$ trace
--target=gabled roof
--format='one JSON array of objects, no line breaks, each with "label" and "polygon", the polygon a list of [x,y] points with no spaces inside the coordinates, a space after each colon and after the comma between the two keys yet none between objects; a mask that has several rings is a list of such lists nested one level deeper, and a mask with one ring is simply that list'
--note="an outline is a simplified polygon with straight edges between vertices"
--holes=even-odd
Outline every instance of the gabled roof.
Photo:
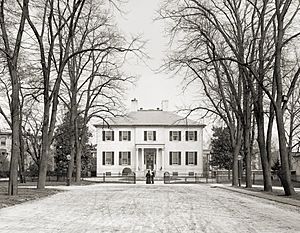
[{"label": "gabled roof", "polygon": [[[116,117],[110,120],[109,122],[110,126],[189,126],[204,127],[205,125],[189,119],[187,119],[173,112],[168,111],[156,110],[141,110],[137,111],[131,112],[124,116],[120,117]],[[101,124],[95,124],[96,127],[103,127],[103,125]]]}]

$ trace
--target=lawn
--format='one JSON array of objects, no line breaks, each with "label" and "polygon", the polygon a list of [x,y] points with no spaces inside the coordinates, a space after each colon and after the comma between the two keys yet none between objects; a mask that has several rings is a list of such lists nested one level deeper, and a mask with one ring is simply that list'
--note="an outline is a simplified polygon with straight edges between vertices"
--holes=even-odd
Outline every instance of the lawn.
[{"label": "lawn", "polygon": [[[28,182],[24,184],[19,184],[18,191],[18,195],[14,196],[9,196],[8,193],[8,182],[0,182],[0,208],[2,208],[22,203],[28,201],[37,199],[49,196],[49,195],[53,195],[61,191],[56,189],[50,188],[52,189],[48,188],[41,190],[36,189],[36,182]],[[46,182],[46,186],[62,186],[66,185],[66,182]],[[93,182],[83,181],[79,183],[75,183],[73,184],[80,185],[88,185],[92,183]]]}]

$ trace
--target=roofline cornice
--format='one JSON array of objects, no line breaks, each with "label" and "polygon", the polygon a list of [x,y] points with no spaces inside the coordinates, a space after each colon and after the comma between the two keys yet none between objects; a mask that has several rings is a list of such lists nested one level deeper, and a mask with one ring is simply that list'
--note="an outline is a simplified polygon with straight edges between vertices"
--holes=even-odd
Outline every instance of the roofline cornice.
[{"label": "roofline cornice", "polygon": [[132,125],[116,125],[112,124],[108,126],[107,125],[95,124],[94,123],[94,127],[99,128],[105,128],[122,127],[132,127],[136,128],[141,127],[182,127],[180,128],[187,127],[192,127],[203,128],[207,125],[203,124],[199,124],[185,125],[162,125],[156,124],[158,125],[153,124],[149,125],[145,124],[143,125],[136,125],[138,124]]}]

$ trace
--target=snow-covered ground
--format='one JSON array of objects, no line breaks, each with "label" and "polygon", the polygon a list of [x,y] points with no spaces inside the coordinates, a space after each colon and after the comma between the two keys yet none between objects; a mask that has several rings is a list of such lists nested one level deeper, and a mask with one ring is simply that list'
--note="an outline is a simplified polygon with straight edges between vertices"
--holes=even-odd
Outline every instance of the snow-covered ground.
[{"label": "snow-covered ground", "polygon": [[148,185],[139,183],[135,185],[115,184],[101,184],[77,187],[64,187],[69,190],[41,200],[24,203],[16,206],[0,209],[0,232],[36,232],[40,233],[55,232],[70,232],[74,233],[93,232],[195,232],[213,232],[264,233],[273,233],[300,232],[300,209],[290,206],[217,188],[212,188],[207,184],[187,185],[168,185],[160,184]]}]

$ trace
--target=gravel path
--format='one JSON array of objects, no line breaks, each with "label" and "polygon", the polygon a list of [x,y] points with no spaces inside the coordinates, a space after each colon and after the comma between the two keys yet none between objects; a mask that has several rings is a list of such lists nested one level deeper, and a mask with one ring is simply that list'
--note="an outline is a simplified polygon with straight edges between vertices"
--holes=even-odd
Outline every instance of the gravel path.
[{"label": "gravel path", "polygon": [[216,188],[212,188],[208,185],[165,185],[161,184],[147,185],[143,184],[131,185],[120,185],[101,184],[79,187],[68,187],[69,191],[59,193],[53,196],[39,200],[25,203],[12,207],[0,209],[0,232],[36,232],[40,233],[55,232],[70,232],[74,233],[95,232],[174,232],[211,232],[215,233],[220,232],[225,233],[229,232],[248,233],[271,233],[300,232],[300,209],[286,205],[258,198],[248,196]]}]

